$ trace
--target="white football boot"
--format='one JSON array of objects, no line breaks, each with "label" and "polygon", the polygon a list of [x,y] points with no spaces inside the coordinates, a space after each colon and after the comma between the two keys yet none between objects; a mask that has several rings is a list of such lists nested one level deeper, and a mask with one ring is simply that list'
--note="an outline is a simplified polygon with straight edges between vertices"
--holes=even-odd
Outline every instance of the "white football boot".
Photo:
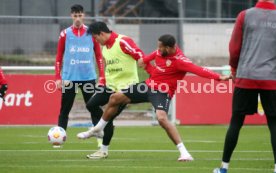
[{"label": "white football boot", "polygon": [[190,155],[183,155],[182,157],[181,155],[178,159],[179,162],[190,162],[194,160],[194,158]]},{"label": "white football boot", "polygon": [[96,151],[95,153],[87,155],[86,157],[89,159],[103,159],[108,157],[108,152],[105,152],[101,150]]},{"label": "white football boot", "polygon": [[91,137],[103,138],[104,134],[105,133],[101,130],[102,131],[96,131],[94,127],[93,127],[87,131],[83,132],[77,134],[77,137],[80,139],[87,139]]}]

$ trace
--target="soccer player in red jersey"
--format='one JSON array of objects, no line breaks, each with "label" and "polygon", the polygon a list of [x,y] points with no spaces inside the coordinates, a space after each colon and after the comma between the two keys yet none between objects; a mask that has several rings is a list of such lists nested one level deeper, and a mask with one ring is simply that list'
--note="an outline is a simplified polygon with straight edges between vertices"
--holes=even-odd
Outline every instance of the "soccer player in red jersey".
[{"label": "soccer player in red jersey", "polygon": [[145,66],[146,63],[149,67],[149,61],[155,60],[155,67],[147,68],[151,76],[144,82],[133,85],[126,89],[116,93],[111,96],[107,107],[102,118],[96,126],[85,132],[81,133],[84,139],[99,134],[101,134],[103,129],[111,118],[113,118],[114,114],[118,109],[120,105],[124,105],[130,103],[134,103],[151,102],[155,110],[159,124],[167,133],[180,152],[180,156],[177,161],[192,161],[193,158],[184,145],[182,141],[179,133],[174,125],[169,122],[167,115],[171,98],[172,98],[177,87],[177,82],[183,79],[187,72],[190,72],[206,78],[218,80],[226,80],[230,77],[222,76],[207,69],[193,64],[182,52],[176,45],[176,42],[174,37],[170,35],[164,35],[159,38],[158,45],[158,49],[151,54],[140,61],[140,66]]}]

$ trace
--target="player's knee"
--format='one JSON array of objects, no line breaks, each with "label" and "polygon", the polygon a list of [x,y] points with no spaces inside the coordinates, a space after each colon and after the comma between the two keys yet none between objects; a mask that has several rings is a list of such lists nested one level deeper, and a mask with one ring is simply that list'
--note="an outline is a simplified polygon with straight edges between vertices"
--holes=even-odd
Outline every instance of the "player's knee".
[{"label": "player's knee", "polygon": [[165,111],[161,110],[157,110],[156,112],[157,118],[158,121],[161,126],[162,126],[168,122],[167,113]]},{"label": "player's knee", "polygon": [[109,100],[109,104],[113,105],[126,104],[128,103],[128,99],[124,94],[120,93],[115,93],[111,95]]},{"label": "player's knee", "polygon": [[119,93],[115,93],[111,95],[109,99],[109,104],[112,105],[118,105],[122,103],[122,101],[121,97],[122,97]]}]

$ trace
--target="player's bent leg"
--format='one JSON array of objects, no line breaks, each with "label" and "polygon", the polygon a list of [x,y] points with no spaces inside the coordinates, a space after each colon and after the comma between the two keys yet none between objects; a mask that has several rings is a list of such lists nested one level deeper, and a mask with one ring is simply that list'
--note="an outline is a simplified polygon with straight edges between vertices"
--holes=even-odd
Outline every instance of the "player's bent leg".
[{"label": "player's bent leg", "polygon": [[86,139],[92,137],[103,137],[104,135],[103,129],[104,129],[110,119],[112,119],[112,117],[116,116],[116,112],[117,113],[120,106],[126,104],[130,102],[130,99],[123,94],[121,93],[115,93],[110,96],[109,101],[102,117],[98,124],[94,127],[93,127],[89,130],[84,132],[78,133],[77,136],[80,139]]},{"label": "player's bent leg", "polygon": [[130,103],[130,99],[122,93],[117,92],[117,93],[112,94],[109,99],[107,106],[103,114],[102,118],[104,121],[108,121],[114,117],[117,113],[121,105],[125,105],[129,103]]},{"label": "player's bent leg", "polygon": [[190,153],[187,150],[183,143],[182,143],[180,135],[176,127],[169,121],[167,117],[167,113],[163,110],[156,110],[157,119],[161,127],[165,130],[167,134],[173,142],[176,145],[180,152],[180,156],[178,159],[178,161],[192,161],[194,160]]}]

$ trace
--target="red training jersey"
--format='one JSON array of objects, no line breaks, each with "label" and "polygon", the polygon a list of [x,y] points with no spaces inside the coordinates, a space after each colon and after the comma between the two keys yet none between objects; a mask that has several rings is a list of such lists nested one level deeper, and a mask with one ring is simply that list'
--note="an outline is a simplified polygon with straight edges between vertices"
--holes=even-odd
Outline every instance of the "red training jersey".
[{"label": "red training jersey", "polygon": [[155,60],[155,67],[150,69],[149,71],[150,73],[150,77],[146,80],[146,84],[150,87],[156,90],[160,90],[165,91],[166,89],[164,84],[168,85],[168,93],[172,98],[177,88],[177,84],[178,80],[182,80],[188,71],[199,76],[211,79],[219,80],[220,76],[220,75],[206,68],[201,67],[194,64],[183,54],[181,50],[180,50],[177,46],[176,51],[173,55],[170,55],[163,57],[158,50],[155,51],[148,56],[143,59],[147,65],[150,61]]}]

